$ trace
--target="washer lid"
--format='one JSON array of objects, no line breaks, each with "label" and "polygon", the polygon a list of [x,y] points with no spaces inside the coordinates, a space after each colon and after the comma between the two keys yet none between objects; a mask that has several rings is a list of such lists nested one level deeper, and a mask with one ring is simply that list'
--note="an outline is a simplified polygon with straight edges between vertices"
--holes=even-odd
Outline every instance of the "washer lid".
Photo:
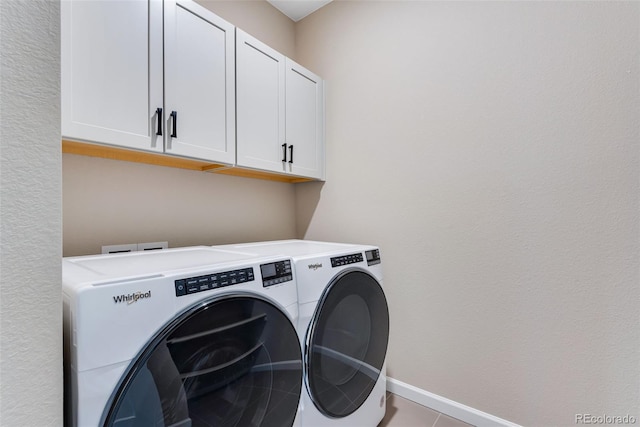
[{"label": "washer lid", "polygon": [[155,336],[129,367],[106,408],[100,425],[104,427],[191,426],[246,426],[279,427],[291,426],[297,414],[302,385],[302,356],[296,332],[288,317],[273,304],[264,299],[247,295],[235,295],[226,297],[214,297],[187,310]]},{"label": "washer lid", "polygon": [[[200,267],[217,264],[221,264],[244,260],[255,260],[255,255],[243,252],[217,249],[205,246],[161,250],[148,252],[133,252],[118,254],[101,255],[82,257],[65,258],[65,262],[77,267],[74,272],[75,276],[83,276],[97,280],[142,276],[153,274],[160,274],[168,271]],[[84,269],[84,274],[78,273]]]},{"label": "washer lid", "polygon": [[306,381],[311,399],[320,412],[332,418],[341,418],[352,414],[367,400],[377,381],[384,364],[389,336],[389,318],[387,302],[381,287],[377,280],[363,270],[355,269],[347,269],[333,279],[320,299],[307,333],[305,358],[306,368]]},{"label": "washer lid", "polygon": [[237,250],[244,251],[250,251],[262,255],[273,255],[284,254],[288,256],[299,257],[318,256],[324,254],[351,251],[355,248],[359,248],[359,245],[326,242],[299,240],[284,240],[280,241],[270,241],[236,245],[222,246]]}]

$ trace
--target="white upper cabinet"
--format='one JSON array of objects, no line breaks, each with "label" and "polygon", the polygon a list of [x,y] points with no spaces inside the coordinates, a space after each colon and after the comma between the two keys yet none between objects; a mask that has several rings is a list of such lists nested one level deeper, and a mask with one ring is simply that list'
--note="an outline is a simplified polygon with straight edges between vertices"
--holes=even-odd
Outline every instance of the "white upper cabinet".
[{"label": "white upper cabinet", "polygon": [[235,40],[234,27],[211,12],[190,0],[111,1],[107,0],[62,0],[62,138],[94,142],[232,164],[235,160]]},{"label": "white upper cabinet", "polygon": [[274,173],[290,182],[301,178],[324,179],[324,82],[316,75],[222,19],[192,0],[61,0],[62,138],[66,139],[167,154],[163,159],[182,157],[235,166],[240,175],[244,168]]},{"label": "white upper cabinet", "polygon": [[117,144],[137,149],[163,152],[163,138],[156,135],[156,109],[162,106],[162,1],[73,1],[63,0],[61,4],[62,137],[102,143]]},{"label": "white upper cabinet", "polygon": [[286,138],[288,154],[288,164],[290,168],[290,172],[296,175],[320,179],[324,179],[324,92],[323,81],[316,75],[291,60],[286,59],[286,109]]},{"label": "white upper cabinet", "polygon": [[235,43],[234,27],[203,7],[189,0],[165,0],[164,40],[165,68],[165,111],[164,115],[166,152],[183,156],[217,161],[232,164],[235,160],[235,63],[234,59]]},{"label": "white upper cabinet", "polygon": [[237,119],[237,165],[241,166],[311,178],[324,179],[324,98],[323,83],[320,78],[244,32],[236,29]]},{"label": "white upper cabinet", "polygon": [[238,29],[236,33],[237,43],[236,57],[237,99],[237,165],[277,172],[286,172],[284,156],[285,132],[285,57],[271,48]]}]

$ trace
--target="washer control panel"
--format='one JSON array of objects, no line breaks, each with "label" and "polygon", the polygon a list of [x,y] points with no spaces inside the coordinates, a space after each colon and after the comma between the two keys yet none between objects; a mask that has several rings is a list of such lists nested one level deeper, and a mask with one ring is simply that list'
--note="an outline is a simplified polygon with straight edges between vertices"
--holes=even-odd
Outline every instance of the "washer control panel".
[{"label": "washer control panel", "polygon": [[376,250],[371,250],[365,251],[365,253],[367,261],[368,266],[369,266],[382,263],[381,262],[379,249],[374,249]]},{"label": "washer control panel", "polygon": [[175,280],[175,289],[177,297],[232,285],[252,281],[254,280],[254,275],[253,268],[242,269],[229,271],[205,275],[183,279]]},{"label": "washer control panel", "polygon": [[263,283],[263,287],[273,286],[281,283],[293,280],[291,264],[291,260],[284,260],[260,265]]},{"label": "washer control panel", "polygon": [[331,258],[331,264],[333,268],[350,264],[362,262],[363,258],[362,252],[353,254],[336,257]]}]

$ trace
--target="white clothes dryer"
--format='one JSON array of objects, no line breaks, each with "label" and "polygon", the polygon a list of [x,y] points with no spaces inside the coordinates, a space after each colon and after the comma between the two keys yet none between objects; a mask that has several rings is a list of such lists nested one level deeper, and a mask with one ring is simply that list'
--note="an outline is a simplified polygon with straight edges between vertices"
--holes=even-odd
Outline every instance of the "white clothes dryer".
[{"label": "white clothes dryer", "polygon": [[63,258],[63,281],[65,360],[65,425],[74,427],[221,426],[270,426],[275,427],[299,425],[298,409],[303,380],[303,361],[295,325],[298,315],[296,282],[290,258],[284,257],[261,257],[204,247],[191,247],[150,252]]},{"label": "white clothes dryer", "polygon": [[306,390],[301,399],[301,421],[303,427],[376,427],[385,415],[386,375],[386,354],[389,336],[389,312],[382,286],[382,268],[379,248],[372,246],[354,245],[297,240],[256,243],[219,247],[252,252],[262,255],[278,254],[292,257],[297,278],[299,310],[298,333],[302,339],[305,367],[305,382]]}]

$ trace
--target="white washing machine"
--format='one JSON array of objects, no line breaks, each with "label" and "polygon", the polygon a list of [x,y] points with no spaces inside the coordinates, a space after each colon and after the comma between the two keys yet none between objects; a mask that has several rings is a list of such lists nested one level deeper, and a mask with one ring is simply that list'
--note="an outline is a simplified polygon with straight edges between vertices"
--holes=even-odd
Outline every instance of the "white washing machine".
[{"label": "white washing machine", "polygon": [[382,273],[380,253],[378,247],[297,240],[290,240],[221,246],[219,248],[247,251],[262,255],[279,254],[292,257],[297,278],[299,308],[298,333],[302,339],[305,367],[305,389],[300,402],[302,427],[372,427],[377,426],[385,415],[386,373],[385,361],[389,335],[389,316],[387,303],[382,287]]},{"label": "white washing machine", "polygon": [[203,246],[148,252],[68,258],[63,259],[63,284],[65,347],[65,425],[74,427],[221,426],[268,426],[277,427],[299,425],[298,411],[303,381],[303,361],[295,325],[298,315],[296,282],[290,257],[258,257]]}]

